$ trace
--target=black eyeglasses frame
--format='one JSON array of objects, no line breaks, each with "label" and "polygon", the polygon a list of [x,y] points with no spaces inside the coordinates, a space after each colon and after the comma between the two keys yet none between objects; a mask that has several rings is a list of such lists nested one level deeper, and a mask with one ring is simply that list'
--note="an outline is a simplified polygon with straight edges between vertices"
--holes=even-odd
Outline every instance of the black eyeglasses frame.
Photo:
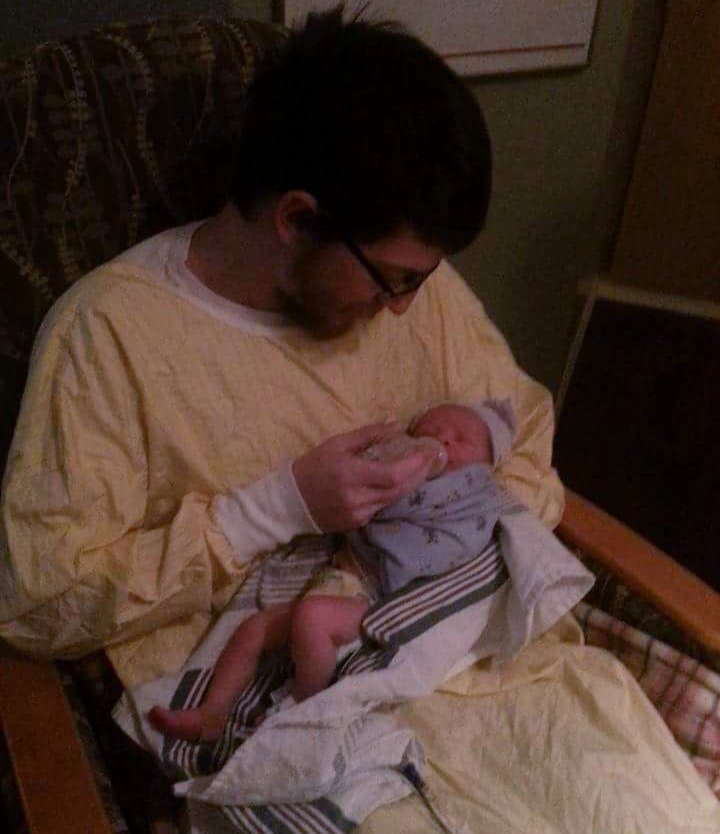
[{"label": "black eyeglasses frame", "polygon": [[382,292],[382,296],[385,301],[405,296],[417,291],[423,283],[432,273],[434,269],[425,274],[416,274],[413,280],[408,281],[405,287],[400,290],[394,289],[388,282],[378,269],[366,256],[357,244],[345,236],[339,238],[343,244],[366,270],[372,279]]}]

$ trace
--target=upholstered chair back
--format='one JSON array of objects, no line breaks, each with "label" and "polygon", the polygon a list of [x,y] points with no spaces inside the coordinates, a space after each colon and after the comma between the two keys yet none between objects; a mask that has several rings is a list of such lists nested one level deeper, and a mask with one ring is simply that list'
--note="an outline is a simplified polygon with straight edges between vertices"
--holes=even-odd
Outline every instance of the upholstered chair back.
[{"label": "upholstered chair back", "polygon": [[261,54],[282,36],[269,23],[181,18],[131,25],[113,25],[65,41],[43,44],[27,55],[0,62],[0,178],[0,432],[0,470],[12,430],[30,349],[39,324],[51,303],[80,276],[160,229],[208,215],[222,203],[228,178],[227,144],[241,128],[244,96]]}]

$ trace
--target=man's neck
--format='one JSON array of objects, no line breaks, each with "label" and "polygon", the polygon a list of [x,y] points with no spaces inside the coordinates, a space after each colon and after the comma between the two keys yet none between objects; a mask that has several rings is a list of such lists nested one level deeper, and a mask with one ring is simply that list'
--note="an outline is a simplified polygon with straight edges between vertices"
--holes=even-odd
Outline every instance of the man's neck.
[{"label": "man's neck", "polygon": [[263,214],[255,221],[247,221],[233,205],[227,204],[223,209],[200,226],[193,234],[186,263],[191,272],[204,284],[216,294],[233,302],[258,310],[272,311],[279,308],[276,289],[283,268],[282,255],[272,231],[272,225],[269,218]]}]

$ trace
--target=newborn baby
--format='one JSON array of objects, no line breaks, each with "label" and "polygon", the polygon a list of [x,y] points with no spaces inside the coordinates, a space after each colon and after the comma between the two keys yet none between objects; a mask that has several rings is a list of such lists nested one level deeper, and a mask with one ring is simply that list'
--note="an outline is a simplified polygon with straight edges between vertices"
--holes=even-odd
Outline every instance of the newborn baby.
[{"label": "newborn baby", "polygon": [[493,465],[499,454],[500,437],[488,427],[492,415],[498,420],[508,419],[507,434],[512,432],[512,422],[506,407],[484,405],[476,409],[448,404],[431,409],[411,423],[408,436],[385,444],[385,454],[401,453],[403,444],[407,452],[413,443],[431,441],[439,450],[439,465],[422,486],[376,514],[366,526],[348,534],[347,539],[352,552],[366,565],[375,565],[383,594],[392,593],[416,579],[444,573],[477,556],[490,541],[503,504],[492,477]]},{"label": "newborn baby", "polygon": [[380,512],[364,527],[349,533],[332,566],[320,572],[300,600],[263,609],[240,624],[221,653],[205,698],[198,708],[175,711],[155,706],[147,716],[155,729],[167,735],[187,739],[213,740],[219,738],[238,695],[254,678],[262,653],[290,644],[295,673],[290,692],[299,702],[329,685],[338,661],[338,649],[358,639],[376,576],[383,594],[392,593],[414,580],[446,572],[479,554],[490,540],[502,503],[492,478],[492,467],[509,445],[515,428],[508,405],[489,402],[477,407],[447,404],[431,408],[412,423],[407,434],[365,450],[367,456],[385,460],[404,456],[418,443],[431,445],[438,457],[430,478],[421,487]]}]

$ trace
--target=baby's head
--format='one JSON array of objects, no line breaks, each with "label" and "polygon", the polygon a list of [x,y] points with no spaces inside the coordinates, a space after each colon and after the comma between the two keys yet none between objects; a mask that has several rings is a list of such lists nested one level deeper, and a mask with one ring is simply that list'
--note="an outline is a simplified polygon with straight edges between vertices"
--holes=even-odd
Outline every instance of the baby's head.
[{"label": "baby's head", "polygon": [[472,409],[463,405],[445,404],[430,409],[412,422],[408,432],[415,437],[431,437],[442,443],[447,453],[448,461],[446,472],[475,463],[483,463],[492,464],[492,450],[490,434],[485,421]]}]

